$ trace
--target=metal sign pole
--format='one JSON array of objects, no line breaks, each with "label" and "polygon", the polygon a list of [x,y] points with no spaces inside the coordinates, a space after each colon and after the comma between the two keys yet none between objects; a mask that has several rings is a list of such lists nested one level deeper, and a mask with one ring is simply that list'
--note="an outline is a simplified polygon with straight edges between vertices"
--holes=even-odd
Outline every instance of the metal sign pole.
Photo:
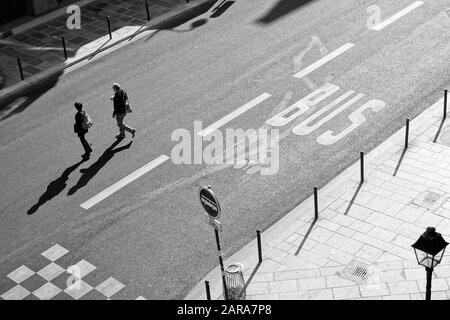
[{"label": "metal sign pole", "polygon": [[220,245],[219,234],[218,230],[215,228],[214,230],[216,239],[217,247],[219,255],[219,259],[221,270],[223,284],[224,290],[225,300],[228,300],[228,295],[225,277],[225,273],[224,268],[222,256]]},{"label": "metal sign pole", "polygon": [[217,198],[209,186],[199,188],[199,196],[200,202],[206,213],[210,219],[209,224],[214,227],[215,234],[217,247],[219,255],[219,259],[221,270],[222,279],[223,283],[224,295],[225,300],[228,300],[228,293],[226,283],[225,273],[221,251],[219,235],[219,231],[223,231],[219,220],[216,220],[220,217],[221,211],[219,202]]}]

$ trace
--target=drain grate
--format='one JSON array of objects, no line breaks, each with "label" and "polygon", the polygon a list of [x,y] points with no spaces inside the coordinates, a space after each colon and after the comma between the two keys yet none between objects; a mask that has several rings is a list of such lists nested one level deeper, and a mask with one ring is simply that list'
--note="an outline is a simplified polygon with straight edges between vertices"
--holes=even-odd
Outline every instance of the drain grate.
[{"label": "drain grate", "polygon": [[441,196],[441,195],[438,194],[433,192],[429,192],[425,197],[423,201],[423,203],[427,206],[433,206],[437,203]]},{"label": "drain grate", "polygon": [[426,191],[418,196],[413,202],[415,205],[419,206],[428,210],[434,210],[441,206],[444,199],[444,198],[443,194],[440,194],[436,192],[430,191]]},{"label": "drain grate", "polygon": [[363,280],[365,280],[367,277],[368,272],[366,268],[363,268],[358,266],[358,267],[355,268],[352,273],[353,276],[360,278]]},{"label": "drain grate", "polygon": [[353,261],[339,274],[338,274],[340,277],[345,279],[350,280],[359,284],[364,284],[366,281],[368,277],[368,269],[369,265],[359,261]]}]

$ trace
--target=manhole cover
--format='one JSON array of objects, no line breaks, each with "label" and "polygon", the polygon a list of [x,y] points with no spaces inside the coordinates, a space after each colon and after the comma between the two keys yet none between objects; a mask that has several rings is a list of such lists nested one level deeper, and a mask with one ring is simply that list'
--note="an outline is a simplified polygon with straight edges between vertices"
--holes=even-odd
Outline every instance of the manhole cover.
[{"label": "manhole cover", "polygon": [[367,279],[368,275],[368,271],[369,265],[366,264],[362,262],[357,261],[353,261],[338,275],[342,278],[361,284],[365,283]]},{"label": "manhole cover", "polygon": [[442,203],[444,199],[444,195],[436,192],[430,191],[425,191],[425,192],[421,194],[415,199],[413,201],[414,204],[428,210],[434,210],[441,206]]}]

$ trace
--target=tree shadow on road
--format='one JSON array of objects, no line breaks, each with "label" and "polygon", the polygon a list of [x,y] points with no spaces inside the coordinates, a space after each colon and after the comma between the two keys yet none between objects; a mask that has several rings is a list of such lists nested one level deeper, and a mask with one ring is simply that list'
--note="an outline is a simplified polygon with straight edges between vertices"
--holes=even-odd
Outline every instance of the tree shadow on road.
[{"label": "tree shadow on road", "polygon": [[[191,23],[188,29],[175,29],[178,27],[209,11],[213,7],[217,1],[212,2],[214,3],[207,4],[199,11],[195,12],[195,16],[193,15],[186,15],[185,17],[164,23],[150,35],[146,37],[144,41],[146,42],[158,34],[162,31],[170,31],[180,33],[188,32],[192,31],[197,28],[204,25],[208,22],[208,18],[201,18]],[[232,3],[226,6],[224,1],[211,11],[219,10],[218,16],[224,12],[229,6],[235,2],[233,1],[227,1]],[[215,13],[211,15],[212,18]]]},{"label": "tree shadow on road", "polygon": [[282,17],[298,9],[302,6],[312,1],[310,0],[279,0],[278,2],[265,16],[258,19],[256,23],[263,24],[268,24],[272,23]]},{"label": "tree shadow on road", "polygon": [[83,174],[78,181],[76,185],[75,185],[69,190],[67,195],[72,195],[76,193],[80,189],[87,185],[90,180],[99,172],[101,168],[105,166],[107,162],[108,162],[113,158],[115,154],[131,147],[132,141],[125,145],[116,149],[114,149],[123,139],[117,139],[113,144],[104,151],[102,155],[98,158],[96,162],[86,169],[82,169],[79,171]]},{"label": "tree shadow on road", "polygon": [[173,32],[180,33],[190,32],[199,27],[206,24],[208,20],[203,18],[201,19],[199,19],[191,23],[189,29],[175,29],[175,27],[158,29],[156,30],[151,34],[146,37],[144,41],[146,42],[153,38],[155,36],[162,31],[169,31]]},{"label": "tree shadow on road", "polygon": [[[67,15],[63,15],[25,32],[7,38],[9,45],[15,44],[15,52],[13,56],[21,59],[24,69],[24,76],[26,81],[33,75],[37,74],[36,70],[32,71],[26,67],[33,66],[32,61],[44,54],[51,54],[55,63],[61,63],[65,61],[61,39],[64,35],[67,50],[68,58],[73,58],[81,47],[103,36],[108,35],[108,29],[105,16],[111,17],[111,31],[113,32],[130,25],[142,25],[131,38],[148,29],[148,22],[145,15],[145,7],[143,2],[141,3],[142,9],[142,16],[128,19],[121,19],[122,15],[116,12],[108,12],[108,6],[116,6],[115,2],[106,0],[100,3],[94,3],[83,6],[83,19],[101,22],[93,29],[81,29],[87,32],[76,33],[66,28]],[[38,85],[28,88],[24,87],[16,92],[0,97],[0,122],[20,113],[25,110],[35,101],[56,85],[63,71],[43,80],[37,81]],[[218,1],[213,1],[202,6],[201,10],[194,11],[182,19],[176,19],[168,23],[163,23],[149,38],[156,35],[158,31],[172,29],[208,11]],[[206,22],[200,20],[192,24],[191,31]],[[88,59],[91,60],[110,41],[108,40]],[[37,35],[41,40],[37,41],[35,37]],[[167,12],[171,11],[167,7]]]},{"label": "tree shadow on road", "polygon": [[27,212],[28,215],[34,214],[41,206],[55,197],[63,191],[67,185],[67,182],[70,174],[75,170],[83,163],[89,159],[84,156],[81,161],[65,169],[60,177],[50,182],[45,193],[41,195],[37,203],[30,208]]},{"label": "tree shadow on road", "polygon": [[0,122],[9,118],[23,111],[35,101],[40,97],[53,88],[57,83],[60,75],[64,72],[60,71],[47,79],[45,82],[39,84],[28,90],[19,90],[18,94],[14,94],[7,97],[0,97]]}]

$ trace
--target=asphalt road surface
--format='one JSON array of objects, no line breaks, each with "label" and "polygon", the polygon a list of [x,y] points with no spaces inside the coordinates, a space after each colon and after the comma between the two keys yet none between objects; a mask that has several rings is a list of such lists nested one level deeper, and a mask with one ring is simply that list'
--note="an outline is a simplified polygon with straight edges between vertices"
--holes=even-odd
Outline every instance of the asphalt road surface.
[{"label": "asphalt road surface", "polygon": [[[46,88],[16,101],[0,111],[0,293],[15,285],[6,275],[24,264],[33,269],[41,267],[41,253],[56,243],[70,251],[59,263],[65,267],[84,259],[97,268],[83,279],[94,286],[111,275],[127,286],[112,298],[180,299],[218,263],[213,229],[207,223],[198,198],[198,187],[211,184],[222,206],[222,250],[228,257],[254,238],[256,229],[266,229],[309,196],[314,186],[321,187],[359,158],[359,151],[368,152],[439,98],[450,77],[450,17],[445,10],[450,8],[447,0],[424,0],[422,4],[407,0],[354,1],[238,0],[214,15],[211,11],[173,29],[156,32],[61,76]],[[268,98],[219,127],[244,129],[279,128],[279,172],[264,176],[254,168],[204,164],[174,164],[169,158],[132,181],[126,180],[122,188],[86,209],[81,205],[162,155],[170,156],[177,142],[170,139],[174,130],[185,128],[193,135],[194,121],[201,121],[205,128],[265,93]],[[117,129],[109,100],[112,82],[119,82],[127,90],[134,112],[126,117],[126,122],[138,129],[136,137],[116,142]],[[81,162],[82,147],[73,131],[74,101],[82,101],[95,123],[86,138],[93,144],[94,151],[89,161]],[[299,107],[284,115],[290,122],[276,128],[265,122],[309,94],[309,108],[300,114]],[[361,123],[336,141],[323,133],[330,130],[336,135],[352,125],[350,114]],[[361,118],[356,110],[371,100]],[[346,108],[340,108],[353,97],[361,98]],[[85,298],[99,298],[88,294]]]}]

